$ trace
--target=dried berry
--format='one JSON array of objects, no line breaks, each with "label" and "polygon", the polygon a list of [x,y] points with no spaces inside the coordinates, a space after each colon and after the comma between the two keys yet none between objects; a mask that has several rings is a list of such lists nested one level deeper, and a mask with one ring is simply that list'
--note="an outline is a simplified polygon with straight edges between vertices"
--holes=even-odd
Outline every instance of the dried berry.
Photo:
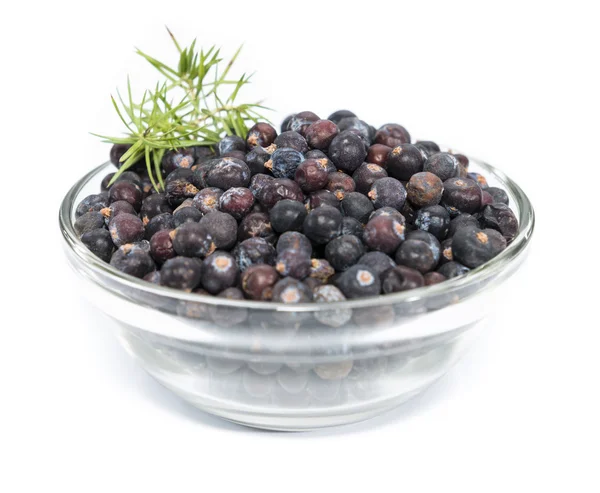
[{"label": "dried berry", "polygon": [[415,221],[415,225],[420,229],[434,235],[438,240],[442,240],[446,237],[450,223],[450,215],[444,207],[437,205],[436,205],[423,208],[418,211]]},{"label": "dried berry", "polygon": [[326,189],[333,193],[337,198],[337,199],[341,201],[347,193],[355,192],[356,185],[352,177],[342,172],[335,172],[329,174]]},{"label": "dried berry", "polygon": [[173,241],[170,234],[172,230],[161,230],[152,236],[150,243],[150,252],[152,257],[158,264],[162,264],[167,260],[176,256],[176,253],[173,247]]},{"label": "dried berry", "polygon": [[311,260],[309,254],[308,256],[304,250],[286,249],[279,252],[276,260],[275,267],[279,274],[284,277],[292,277],[296,279],[303,279],[309,275],[311,266]]},{"label": "dried berry", "polygon": [[276,247],[278,254],[286,250],[294,250],[302,252],[305,256],[310,257],[312,253],[312,246],[310,240],[304,234],[297,232],[285,232],[279,238]]},{"label": "dried berry", "polygon": [[276,178],[286,178],[293,179],[297,169],[300,164],[304,159],[304,157],[302,153],[292,148],[279,147],[272,155],[270,160],[265,163],[265,168],[271,171]]},{"label": "dried berry", "polygon": [[[143,224],[147,225],[152,218],[163,213],[172,213],[173,209],[167,200],[167,196],[163,193],[155,193],[145,198],[142,202],[140,213]],[[114,217],[114,213],[110,216]],[[122,203],[120,201],[115,203]]]},{"label": "dried berry", "polygon": [[444,189],[442,199],[442,204],[447,210],[451,217],[455,217],[462,213],[473,213],[479,210],[481,206],[482,191],[478,184],[473,180],[466,178],[450,178],[444,182]]},{"label": "dried berry", "polygon": [[381,167],[385,168],[387,160],[389,154],[392,150],[392,148],[386,145],[380,144],[374,144],[369,147],[367,154],[366,161],[368,163],[375,164]]},{"label": "dried berry", "polygon": [[363,236],[364,230],[364,224],[352,217],[346,217],[343,217],[340,232],[341,235],[354,235],[360,238],[364,237]]},{"label": "dried berry", "polygon": [[236,285],[239,275],[239,271],[234,257],[230,253],[223,251],[216,251],[202,261],[201,282],[203,288],[208,292],[212,294],[216,294],[226,289]]},{"label": "dried berry", "polygon": [[296,182],[301,187],[302,191],[307,193],[323,189],[327,184],[329,180],[329,170],[327,164],[327,160],[321,159],[307,159],[301,163],[296,170],[294,178]]},{"label": "dried berry", "polygon": [[244,152],[246,149],[246,144],[244,140],[239,136],[231,135],[223,138],[218,144],[217,149],[220,156],[222,156],[227,153],[235,151],[240,151]]},{"label": "dried berry", "polygon": [[358,264],[366,265],[376,272],[380,276],[386,271],[391,268],[395,267],[397,264],[386,254],[380,251],[372,251],[365,254],[358,260]]},{"label": "dried berry", "polygon": [[378,274],[371,268],[365,265],[356,264],[344,272],[335,280],[335,284],[348,299],[356,298],[368,296],[374,296],[379,295],[381,288],[381,282]]},{"label": "dried berry", "polygon": [[165,173],[168,174],[175,170],[180,168],[189,169],[195,164],[195,154],[193,149],[187,148],[182,148],[184,149],[169,150],[163,155],[162,162],[162,167]]},{"label": "dried berry", "polygon": [[199,284],[202,276],[201,271],[202,269],[201,264],[196,258],[187,258],[182,256],[173,258],[166,261],[161,269],[161,284],[168,287],[179,289],[186,291],[190,291],[196,288]]},{"label": "dried berry", "polygon": [[274,231],[278,233],[283,233],[287,231],[300,231],[302,228],[304,220],[307,214],[307,210],[303,204],[299,202],[285,199],[277,202],[270,212],[269,215],[271,225]]},{"label": "dried berry", "polygon": [[126,244],[119,247],[114,253],[111,258],[110,263],[112,266],[124,273],[135,277],[142,278],[147,274],[155,270],[155,265],[149,253],[143,248],[134,244]]},{"label": "dried berry", "polygon": [[245,162],[235,158],[225,157],[218,160],[215,164],[211,166],[207,174],[206,182],[208,186],[227,190],[234,187],[247,187],[250,181],[251,175],[250,170]]},{"label": "dried berry", "polygon": [[[118,247],[128,243],[134,243],[144,239],[145,231],[143,223],[136,215],[126,213],[122,213],[110,220],[109,226],[109,230],[114,244]],[[102,215],[98,213],[104,223]]]},{"label": "dried berry", "polygon": [[341,202],[341,210],[345,216],[354,218],[364,224],[368,221],[371,214],[374,210],[373,204],[371,202],[368,197],[358,192],[352,192],[345,195]]},{"label": "dried berry", "polygon": [[240,271],[244,271],[252,265],[261,264],[265,264],[274,265],[276,256],[276,251],[272,244],[268,243],[264,238],[256,237],[249,238],[241,242],[234,248],[233,253]]},{"label": "dried berry", "polygon": [[517,234],[519,226],[518,221],[514,213],[507,205],[500,203],[489,205],[486,206],[478,217],[481,227],[494,229],[500,232],[509,242],[512,241]]},{"label": "dried berry", "polygon": [[140,211],[143,196],[141,188],[136,184],[128,180],[123,180],[113,184],[108,193],[110,203],[120,200],[124,200],[130,203],[136,211]]},{"label": "dried berry", "polygon": [[455,156],[449,153],[444,152],[440,152],[429,157],[425,162],[423,166],[423,170],[434,174],[444,181],[457,176],[459,163]]},{"label": "dried berry", "polygon": [[303,229],[306,236],[316,244],[326,244],[332,239],[339,235],[342,221],[342,214],[338,209],[324,205],[310,211],[304,221]]},{"label": "dried berry", "polygon": [[88,232],[104,227],[105,221],[104,216],[99,212],[93,211],[91,212],[87,212],[81,216],[77,218],[74,224],[74,227],[76,231],[80,236]]},{"label": "dried berry", "polygon": [[165,188],[165,195],[170,205],[176,207],[182,204],[188,198],[192,199],[199,191],[197,187],[191,183],[188,179],[182,178],[177,178],[166,183]]},{"label": "dried berry", "polygon": [[203,214],[207,214],[214,211],[219,210],[220,199],[223,194],[223,190],[215,187],[209,187],[201,190],[194,196],[193,200],[192,205],[196,208]]},{"label": "dried berry", "polygon": [[429,157],[440,152],[441,150],[439,146],[435,142],[429,141],[417,141],[414,145],[422,151],[423,151],[426,157]]},{"label": "dried berry", "polygon": [[261,147],[255,147],[250,151],[248,152],[243,160],[248,166],[252,175],[268,172],[264,165],[271,159],[271,154]]},{"label": "dried berry", "polygon": [[272,228],[268,214],[259,212],[252,212],[243,218],[237,230],[237,238],[240,242],[250,238],[257,237],[263,238],[270,243],[274,243],[276,239],[276,236]]},{"label": "dried berry", "polygon": [[437,263],[434,253],[429,244],[423,241],[413,239],[411,240],[407,240],[402,243],[395,254],[395,259],[397,264],[412,268],[424,274],[432,270],[436,267]]},{"label": "dried berry", "polygon": [[279,280],[274,286],[272,292],[272,300],[275,302],[279,302],[289,304],[306,303],[312,301],[312,292],[305,284],[298,280],[290,277]]},{"label": "dried berry", "polygon": [[398,265],[382,274],[381,284],[383,293],[386,294],[404,291],[417,288],[424,286],[425,282],[422,274],[417,270],[402,265]]},{"label": "dried berry", "polygon": [[324,205],[330,206],[335,208],[340,209],[340,202],[334,193],[328,190],[320,190],[310,194],[307,198],[305,205],[308,211],[315,209]]},{"label": "dried berry", "polygon": [[251,210],[255,199],[250,189],[241,187],[235,187],[227,190],[220,196],[219,203],[219,210],[232,216],[237,220],[241,220]]},{"label": "dried berry", "polygon": [[241,286],[243,291],[250,299],[257,300],[269,300],[272,296],[272,291],[274,286],[280,278],[278,273],[273,266],[263,264],[249,266],[243,273],[241,277]]},{"label": "dried berry", "polygon": [[461,276],[469,272],[469,268],[455,261],[451,261],[444,264],[439,267],[437,271],[448,279],[451,279],[456,277]]},{"label": "dried berry", "polygon": [[480,230],[477,228],[461,228],[452,239],[452,253],[455,260],[470,268],[475,268],[489,261],[503,251],[506,247],[506,240],[502,234],[495,230],[491,229]]},{"label": "dried berry", "polygon": [[438,284],[443,282],[447,280],[447,278],[442,274],[438,272],[428,272],[428,273],[424,275],[424,278],[425,286],[428,286]]},{"label": "dried berry", "polygon": [[309,148],[305,138],[299,133],[295,131],[284,131],[275,139],[274,144],[277,149],[282,148],[290,148],[302,153],[308,152]]},{"label": "dried berry", "polygon": [[365,160],[367,153],[364,143],[359,136],[350,132],[342,132],[334,138],[329,147],[329,157],[339,170],[349,173],[353,173]]},{"label": "dried berry", "polygon": [[363,240],[366,246],[373,250],[381,251],[385,253],[390,254],[394,252],[405,238],[405,226],[399,221],[392,216],[380,215],[369,220],[365,227],[363,236]]},{"label": "dried berry", "polygon": [[110,260],[115,248],[110,234],[107,230],[103,228],[95,229],[85,232],[81,236],[81,240],[86,247],[95,255],[105,262],[110,262]]},{"label": "dried berry", "polygon": [[363,163],[354,173],[352,177],[355,182],[356,190],[358,192],[365,195],[370,191],[371,187],[376,180],[387,177],[388,174],[384,168],[376,164],[368,163]]},{"label": "dried berry", "polygon": [[410,136],[407,130],[400,125],[391,123],[393,124],[385,124],[378,129],[375,135],[375,142],[378,144],[382,144],[392,148],[396,147],[400,145],[410,143]]},{"label": "dried berry", "polygon": [[215,251],[217,246],[207,228],[200,223],[186,223],[170,232],[174,249],[177,254],[186,257],[196,257],[203,258]]},{"label": "dried berry", "polygon": [[337,124],[340,121],[344,118],[349,117],[355,117],[356,115],[352,112],[348,110],[338,110],[328,116],[328,120],[329,120]]},{"label": "dried berry", "polygon": [[158,232],[164,230],[171,230],[175,228],[175,223],[172,215],[168,213],[164,213],[156,216],[151,219],[145,227],[145,239],[149,240]]},{"label": "dried berry", "polygon": [[202,218],[199,224],[206,229],[207,233],[211,237],[216,249],[229,249],[235,246],[238,226],[236,221],[231,215],[218,211],[214,211],[202,217]]},{"label": "dried berry", "polygon": [[339,131],[337,125],[331,121],[327,120],[318,120],[310,125],[307,129],[305,135],[308,145],[313,149],[328,149],[335,136],[337,135]]},{"label": "dried berry", "polygon": [[394,178],[388,177],[376,180],[373,184],[368,194],[375,208],[387,207],[391,207],[399,211],[402,207],[406,199],[406,190],[400,181],[399,181]]},{"label": "dried berry", "polygon": [[273,207],[278,200],[288,199],[303,202],[304,200],[304,196],[298,184],[290,179],[284,178],[278,178],[266,183],[259,192],[257,197],[260,203],[269,209]]},{"label": "dried berry", "polygon": [[251,149],[257,146],[264,147],[270,146],[275,140],[277,136],[276,130],[269,123],[260,122],[251,127],[248,132],[246,138],[246,144],[249,149]]},{"label": "dried berry", "polygon": [[197,208],[190,206],[186,206],[188,207],[178,208],[173,214],[173,218],[174,226],[178,227],[187,222],[199,222],[203,216],[201,212]]},{"label": "dried berry", "polygon": [[426,172],[420,172],[413,175],[410,179],[406,187],[408,200],[417,207],[425,207],[438,204],[441,200],[444,189],[443,183],[440,178],[432,173]]},{"label": "dried berry", "polygon": [[359,259],[365,252],[365,247],[358,237],[351,235],[344,235],[333,239],[326,245],[325,254],[326,258],[330,264],[334,267],[336,271],[341,272],[345,271],[353,265],[357,263]]},{"label": "dried berry", "polygon": [[507,193],[503,190],[497,187],[488,187],[485,191],[491,195],[494,203],[502,203],[508,206],[509,202],[509,197]]},{"label": "dried berry", "polygon": [[451,220],[448,232],[447,237],[453,237],[456,232],[459,229],[465,226],[470,226],[479,227],[479,223],[476,217],[466,213],[462,213],[457,216]]},{"label": "dried berry", "polygon": [[414,174],[422,171],[425,160],[420,150],[412,144],[403,144],[392,149],[388,155],[386,162],[386,168],[388,175],[399,180],[408,181]]}]

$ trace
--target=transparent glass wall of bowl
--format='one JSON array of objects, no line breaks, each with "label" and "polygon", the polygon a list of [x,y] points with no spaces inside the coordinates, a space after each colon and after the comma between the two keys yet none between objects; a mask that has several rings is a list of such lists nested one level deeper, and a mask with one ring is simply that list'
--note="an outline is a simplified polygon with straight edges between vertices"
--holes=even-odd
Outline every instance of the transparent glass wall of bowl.
[{"label": "transparent glass wall of bowl", "polygon": [[199,408],[246,425],[285,430],[301,430],[351,422],[366,418],[395,406],[423,390],[440,377],[456,362],[485,323],[490,310],[501,307],[501,300],[494,300],[494,288],[511,275],[521,264],[533,229],[533,211],[523,192],[501,173],[482,163],[473,163],[472,170],[484,173],[490,183],[507,189],[513,209],[520,219],[521,231],[508,249],[490,263],[458,279],[436,286],[393,295],[329,305],[308,305],[296,306],[250,302],[231,302],[169,290],[125,276],[93,257],[72,232],[75,207],[82,198],[98,191],[100,182],[107,169],[98,169],[86,176],[67,196],[60,213],[68,262],[80,276],[82,294],[117,323],[120,341],[149,373],[165,386]]}]

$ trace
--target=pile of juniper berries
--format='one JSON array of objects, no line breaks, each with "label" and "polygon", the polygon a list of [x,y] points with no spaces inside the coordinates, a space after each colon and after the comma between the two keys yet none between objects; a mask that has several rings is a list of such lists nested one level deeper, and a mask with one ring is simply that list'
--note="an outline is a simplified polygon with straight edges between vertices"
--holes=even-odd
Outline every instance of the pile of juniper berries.
[{"label": "pile of juniper berries", "polygon": [[[75,229],[86,246],[100,258],[124,273],[167,287],[232,299],[246,299],[291,303],[335,301],[397,292],[443,282],[484,264],[504,250],[518,232],[518,222],[504,190],[488,186],[485,177],[468,171],[469,162],[466,156],[442,151],[433,141],[412,141],[405,127],[388,123],[377,130],[349,111],[340,110],[323,120],[308,110],[285,118],[279,134],[269,123],[256,123],[245,138],[227,135],[213,148],[200,146],[165,152],[162,163],[165,191],[156,192],[141,163],[122,173],[109,187],[113,172],[103,179],[101,193],[84,198],[76,209]],[[115,144],[109,153],[116,167],[128,146]]]}]

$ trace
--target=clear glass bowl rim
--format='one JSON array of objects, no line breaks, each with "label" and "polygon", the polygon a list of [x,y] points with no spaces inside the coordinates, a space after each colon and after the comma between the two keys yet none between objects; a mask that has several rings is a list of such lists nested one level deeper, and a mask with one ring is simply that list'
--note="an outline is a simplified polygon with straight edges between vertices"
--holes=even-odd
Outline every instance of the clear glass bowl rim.
[{"label": "clear glass bowl rim", "polygon": [[[337,309],[350,309],[402,304],[420,303],[440,295],[451,295],[494,276],[505,268],[525,250],[534,231],[535,217],[533,206],[521,188],[502,171],[480,160],[470,157],[468,159],[490,175],[494,176],[516,201],[519,211],[519,230],[517,235],[508,247],[494,259],[462,276],[448,280],[442,283],[397,293],[330,303],[286,304],[282,303],[246,300],[230,300],[217,297],[186,292],[150,283],[123,273],[97,257],[82,243],[74,228],[74,211],[77,205],[75,201],[83,188],[95,177],[112,166],[111,162],[106,162],[91,170],[73,185],[64,197],[59,210],[59,223],[66,245],[75,255],[79,261],[83,262],[96,273],[107,275],[124,287],[175,300],[201,303],[217,306],[281,312],[307,312],[312,313]],[[104,288],[109,289],[105,284]]]}]

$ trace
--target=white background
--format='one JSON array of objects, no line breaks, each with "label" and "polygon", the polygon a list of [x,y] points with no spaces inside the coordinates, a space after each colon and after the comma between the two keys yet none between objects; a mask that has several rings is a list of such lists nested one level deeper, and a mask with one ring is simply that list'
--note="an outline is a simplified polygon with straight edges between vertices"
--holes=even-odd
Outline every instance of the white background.
[{"label": "white background", "polygon": [[[549,491],[600,491],[598,474],[600,345],[599,296],[599,67],[600,34],[592,2],[376,2],[199,2],[145,2],[10,2],[0,15],[2,186],[0,374],[3,398],[0,407],[0,491],[126,492],[251,491]],[[186,43],[196,36],[201,47],[217,43],[228,53],[245,40],[238,70],[257,71],[247,99],[265,97],[277,121],[291,111],[312,110],[323,116],[346,106],[376,126],[393,120],[406,126],[415,137],[446,143],[502,168],[526,190],[536,208],[538,222],[528,262],[507,288],[492,327],[479,339],[465,359],[427,393],[390,414],[357,425],[313,433],[289,434],[251,431],[205,415],[169,394],[141,371],[115,341],[112,323],[99,315],[77,294],[60,248],[57,213],[61,197],[79,176],[108,157],[108,148],[87,132],[117,133],[121,130],[108,96],[130,76],[138,89],[155,83],[154,75],[133,52],[134,45],[165,58],[173,55],[164,28],[165,23]]]}]

